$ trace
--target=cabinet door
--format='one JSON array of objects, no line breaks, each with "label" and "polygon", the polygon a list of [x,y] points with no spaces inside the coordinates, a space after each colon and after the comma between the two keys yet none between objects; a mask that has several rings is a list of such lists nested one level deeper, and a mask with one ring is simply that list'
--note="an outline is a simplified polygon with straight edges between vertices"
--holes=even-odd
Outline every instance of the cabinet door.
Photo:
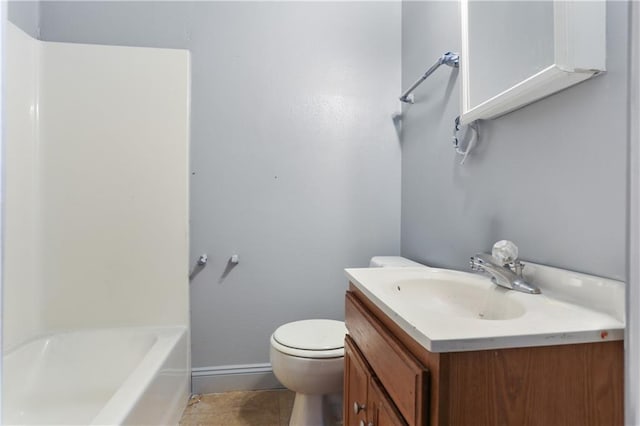
[{"label": "cabinet door", "polygon": [[372,377],[370,380],[369,394],[370,418],[372,421],[369,425],[376,426],[406,426],[407,424],[404,420],[382,388],[380,382],[376,379]]},{"label": "cabinet door", "polygon": [[346,336],[345,341],[344,387],[344,405],[343,410],[345,426],[359,426],[367,424],[368,402],[368,386],[371,378],[371,374],[367,365],[362,356],[349,336]]}]

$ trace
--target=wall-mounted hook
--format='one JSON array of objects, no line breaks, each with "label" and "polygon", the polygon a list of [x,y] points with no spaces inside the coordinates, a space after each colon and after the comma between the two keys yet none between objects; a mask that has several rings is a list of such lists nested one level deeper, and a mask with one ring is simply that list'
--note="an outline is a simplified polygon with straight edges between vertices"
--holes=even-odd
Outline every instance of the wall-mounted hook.
[{"label": "wall-mounted hook", "polygon": [[227,276],[239,263],[239,255],[237,254],[232,254],[230,258],[228,260],[225,269],[220,277],[218,282],[221,283],[225,280]]},{"label": "wall-mounted hook", "polygon": [[208,261],[208,257],[206,253],[205,253],[201,255],[200,256],[191,270],[189,274],[189,281],[193,280],[205,267]]}]

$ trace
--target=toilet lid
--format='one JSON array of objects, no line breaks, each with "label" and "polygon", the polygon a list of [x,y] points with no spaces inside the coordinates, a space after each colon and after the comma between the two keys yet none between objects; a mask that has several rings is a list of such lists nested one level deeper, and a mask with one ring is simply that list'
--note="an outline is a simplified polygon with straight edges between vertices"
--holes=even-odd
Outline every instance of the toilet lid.
[{"label": "toilet lid", "polygon": [[315,319],[311,320],[305,320],[288,323],[281,326],[274,332],[273,337],[280,344],[291,348],[314,351],[323,351],[343,348],[346,329],[344,322],[332,320]]}]

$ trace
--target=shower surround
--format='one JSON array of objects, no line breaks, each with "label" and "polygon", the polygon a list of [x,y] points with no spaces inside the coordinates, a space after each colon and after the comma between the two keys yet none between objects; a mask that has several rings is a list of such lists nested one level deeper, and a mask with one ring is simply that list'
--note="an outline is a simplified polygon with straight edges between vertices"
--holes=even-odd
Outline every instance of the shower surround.
[{"label": "shower surround", "polygon": [[[59,400],[75,382],[77,390],[96,385],[103,394],[90,415],[75,417],[86,408],[80,399],[66,401],[67,408],[78,408],[56,421],[66,424],[83,424],[108,419],[97,415],[107,410],[115,423],[177,422],[189,392],[188,203],[189,78],[190,62],[188,51],[39,42],[9,23],[6,37],[7,101],[5,224],[3,355],[6,365],[16,366],[3,379],[3,423],[41,423],[19,401],[55,401],[59,407],[66,404]],[[66,360],[81,368],[60,380]],[[170,379],[173,393],[152,385]],[[155,410],[134,409],[154,399]],[[22,377],[20,386],[7,382],[16,377]],[[101,374],[112,370],[119,374]]]}]

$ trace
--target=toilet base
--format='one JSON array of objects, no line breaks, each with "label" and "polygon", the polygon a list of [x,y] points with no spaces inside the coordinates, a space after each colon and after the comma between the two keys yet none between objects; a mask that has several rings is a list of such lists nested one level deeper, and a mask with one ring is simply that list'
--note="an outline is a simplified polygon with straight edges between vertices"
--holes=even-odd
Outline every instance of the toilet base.
[{"label": "toilet base", "polygon": [[331,403],[328,399],[328,395],[315,395],[296,393],[293,408],[290,419],[289,426],[330,426],[334,425],[337,419],[335,414],[332,411]]}]

